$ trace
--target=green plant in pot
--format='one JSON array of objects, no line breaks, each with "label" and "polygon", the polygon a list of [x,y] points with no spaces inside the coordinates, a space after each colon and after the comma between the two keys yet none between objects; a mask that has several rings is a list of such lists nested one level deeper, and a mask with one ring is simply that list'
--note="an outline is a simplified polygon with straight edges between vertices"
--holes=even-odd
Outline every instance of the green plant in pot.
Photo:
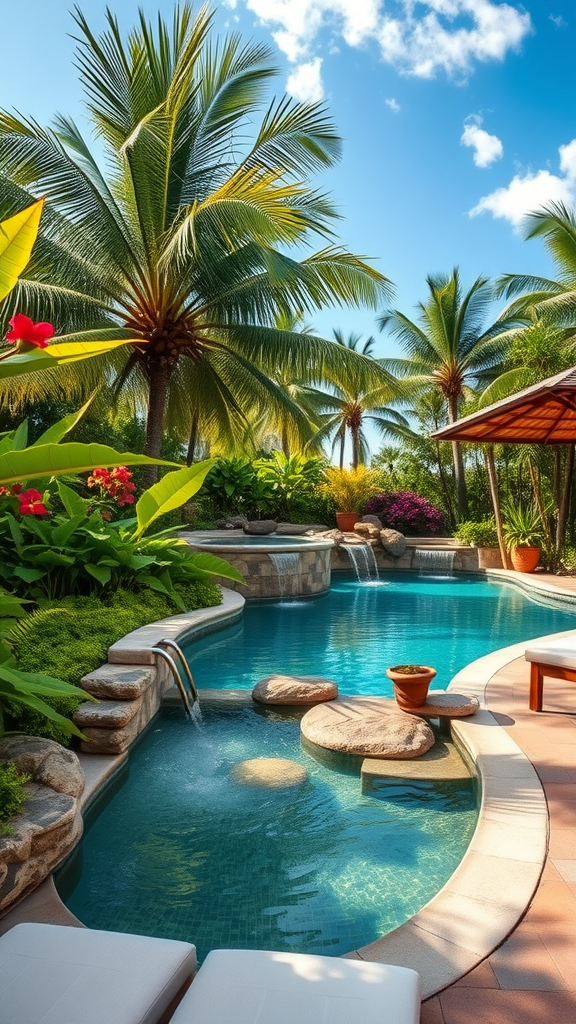
[{"label": "green plant in pot", "polygon": [[436,670],[432,667],[415,664],[407,664],[394,666],[386,670],[387,677],[393,681],[394,693],[398,707],[402,710],[411,711],[419,708],[426,704],[430,681],[436,676]]},{"label": "green plant in pot", "polygon": [[505,509],[503,527],[504,539],[512,561],[513,568],[520,572],[533,572],[538,564],[541,550],[544,540],[544,532],[538,508],[533,504],[523,507],[511,504]]},{"label": "green plant in pot", "polygon": [[322,493],[332,499],[336,506],[336,517],[338,528],[343,531],[351,531],[358,520],[361,508],[365,505],[370,496],[378,489],[375,480],[375,474],[361,465],[354,469],[343,469],[332,466],[326,470],[325,481],[321,488]]}]

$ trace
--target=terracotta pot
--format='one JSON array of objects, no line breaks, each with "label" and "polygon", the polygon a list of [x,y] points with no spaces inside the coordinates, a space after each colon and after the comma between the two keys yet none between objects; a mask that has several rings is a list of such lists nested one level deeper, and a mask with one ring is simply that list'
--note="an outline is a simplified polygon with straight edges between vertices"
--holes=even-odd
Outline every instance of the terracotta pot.
[{"label": "terracotta pot", "polygon": [[393,681],[395,698],[400,709],[405,710],[411,710],[419,708],[426,703],[430,681],[436,676],[436,669],[426,666],[418,666],[423,670],[418,673],[408,674],[397,671],[400,666],[395,666],[386,670],[386,675]]},{"label": "terracotta pot", "polygon": [[352,532],[357,521],[359,521],[359,513],[353,512],[344,512],[336,512],[336,518],[338,529],[344,532]]},{"label": "terracotta pot", "polygon": [[512,548],[510,554],[513,567],[516,571],[528,573],[534,572],[538,564],[540,555],[540,549],[536,547],[531,547],[524,546],[520,547]]}]

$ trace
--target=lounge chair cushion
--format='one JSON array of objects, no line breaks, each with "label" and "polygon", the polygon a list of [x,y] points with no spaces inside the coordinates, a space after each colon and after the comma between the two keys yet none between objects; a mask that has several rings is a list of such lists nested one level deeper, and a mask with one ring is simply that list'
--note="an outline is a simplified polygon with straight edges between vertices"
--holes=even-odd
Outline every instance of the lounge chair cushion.
[{"label": "lounge chair cushion", "polygon": [[546,665],[556,666],[576,670],[576,634],[548,642],[532,644],[525,649],[525,659],[530,662],[534,662]]},{"label": "lounge chair cushion", "polygon": [[171,1024],[418,1024],[420,1012],[420,977],[414,970],[369,962],[302,954],[238,950],[217,950],[210,953],[173,1016]]},{"label": "lounge chair cushion", "polygon": [[0,1024],[155,1024],[183,985],[196,969],[196,952],[194,946],[185,942],[48,924],[25,923],[17,925],[0,937]]}]

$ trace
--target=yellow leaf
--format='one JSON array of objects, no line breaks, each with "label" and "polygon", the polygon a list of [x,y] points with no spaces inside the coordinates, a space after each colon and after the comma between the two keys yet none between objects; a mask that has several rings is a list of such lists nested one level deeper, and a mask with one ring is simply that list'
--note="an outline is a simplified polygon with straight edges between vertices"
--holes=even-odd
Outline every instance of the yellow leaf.
[{"label": "yellow leaf", "polygon": [[15,285],[18,279],[28,264],[37,235],[45,199],[40,199],[16,215],[0,223],[0,301],[6,297]]},{"label": "yellow leaf", "polygon": [[36,371],[51,369],[58,366],[106,354],[121,346],[131,344],[131,338],[98,342],[57,342],[42,350],[38,349],[23,353],[14,353],[0,360],[0,380]]}]

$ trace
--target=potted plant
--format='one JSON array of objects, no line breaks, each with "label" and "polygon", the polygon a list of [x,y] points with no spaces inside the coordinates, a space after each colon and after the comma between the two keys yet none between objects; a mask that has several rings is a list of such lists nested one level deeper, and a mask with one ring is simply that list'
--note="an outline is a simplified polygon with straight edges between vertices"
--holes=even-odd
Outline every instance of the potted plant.
[{"label": "potted plant", "polygon": [[336,506],[336,520],[339,529],[345,532],[352,531],[360,515],[360,511],[377,487],[375,483],[375,474],[362,465],[352,469],[345,469],[332,466],[326,470],[325,481],[321,486],[322,493],[331,498]]},{"label": "potted plant", "polygon": [[538,509],[534,504],[524,507],[509,504],[505,511],[503,526],[504,539],[511,558],[513,567],[516,571],[529,573],[534,571],[539,561],[541,548],[544,538],[544,533]]},{"label": "potted plant", "polygon": [[392,666],[386,670],[386,674],[393,682],[395,698],[400,709],[410,711],[417,709],[425,705],[427,699],[429,684],[436,675],[436,670],[428,666],[413,664]]}]

